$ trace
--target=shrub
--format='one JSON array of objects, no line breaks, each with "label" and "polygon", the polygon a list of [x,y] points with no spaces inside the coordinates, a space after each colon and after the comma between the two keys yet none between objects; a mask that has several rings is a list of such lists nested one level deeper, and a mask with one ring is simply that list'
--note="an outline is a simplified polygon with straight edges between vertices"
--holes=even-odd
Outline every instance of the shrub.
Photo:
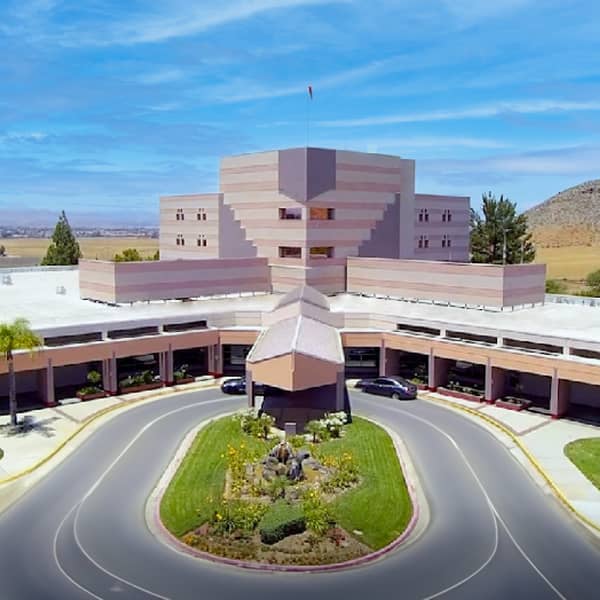
[{"label": "shrub", "polygon": [[304,515],[307,528],[318,535],[324,535],[335,523],[332,512],[328,505],[324,502],[320,494],[317,490],[310,490],[304,497],[302,508]]},{"label": "shrub", "polygon": [[223,501],[219,507],[214,512],[211,521],[215,529],[222,533],[230,533],[237,530],[244,532],[252,532],[261,521],[269,507],[261,503],[242,501]]},{"label": "shrub", "polygon": [[89,371],[86,378],[90,386],[98,386],[98,385],[101,381],[102,377],[100,373],[99,372],[95,370],[90,370],[92,371]]},{"label": "shrub", "polygon": [[328,433],[326,428],[321,420],[312,420],[307,423],[305,427],[305,431],[311,435],[313,443],[317,443],[319,441],[324,441],[327,437]]},{"label": "shrub", "polygon": [[566,284],[562,281],[555,279],[547,279],[545,286],[545,292],[551,294],[562,294],[566,293],[567,289]]},{"label": "shrub", "polygon": [[266,544],[273,544],[281,540],[290,535],[301,533],[306,530],[306,521],[302,509],[299,505],[293,505],[281,500],[271,505],[261,520],[259,527],[261,541]]},{"label": "shrub", "polygon": [[600,293],[600,269],[592,272],[587,275],[586,279],[586,283],[595,293]]},{"label": "shrub", "polygon": [[186,378],[187,377],[188,365],[184,364],[174,371],[173,376],[175,381],[182,379]]},{"label": "shrub", "polygon": [[340,438],[343,426],[347,423],[348,419],[347,414],[343,411],[333,413],[326,413],[324,418],[321,421],[325,428],[329,433],[332,438]]},{"label": "shrub", "polygon": [[306,441],[303,435],[292,435],[294,436],[290,436],[287,440],[291,445],[293,448],[297,450],[306,445]]},{"label": "shrub", "polygon": [[254,437],[265,439],[267,439],[271,428],[275,424],[275,419],[271,416],[264,412],[259,415],[257,409],[247,409],[249,410],[237,414],[234,418],[238,418],[243,432]]}]

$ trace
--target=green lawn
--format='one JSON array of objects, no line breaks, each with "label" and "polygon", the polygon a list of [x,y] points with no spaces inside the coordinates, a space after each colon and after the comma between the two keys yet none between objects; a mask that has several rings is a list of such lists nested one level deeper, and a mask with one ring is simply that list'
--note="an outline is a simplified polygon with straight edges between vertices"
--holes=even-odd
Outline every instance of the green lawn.
[{"label": "green lawn", "polygon": [[412,515],[412,506],[395,449],[392,440],[383,429],[367,420],[354,417],[353,423],[345,427],[347,434],[340,440],[333,440],[319,445],[319,451],[325,454],[341,454],[345,452],[351,452],[357,461],[362,481],[360,486],[341,495],[334,504],[334,513],[338,522],[348,531],[359,530],[364,532],[360,539],[374,549],[383,547],[398,537],[404,530]]},{"label": "green lawn", "polygon": [[599,490],[600,488],[600,437],[596,438],[582,439],[569,443],[565,448],[565,454]]},{"label": "green lawn", "polygon": [[[333,504],[334,515],[341,526],[350,532],[360,530],[364,534],[359,538],[374,549],[381,548],[399,536],[405,528],[412,514],[412,507],[397,456],[392,441],[384,430],[368,421],[355,417],[353,423],[345,427],[346,433],[342,439],[329,441],[318,445],[319,454],[340,454],[350,451],[357,461],[362,481],[358,487],[343,494]],[[225,417],[204,428],[198,435],[163,497],[161,508],[161,517],[166,527],[174,534],[180,536],[197,527],[210,518],[214,507],[223,493],[226,459],[221,456],[229,444],[236,446],[242,441],[259,455],[265,454],[274,442],[265,442],[242,434],[239,424],[229,417]]]}]

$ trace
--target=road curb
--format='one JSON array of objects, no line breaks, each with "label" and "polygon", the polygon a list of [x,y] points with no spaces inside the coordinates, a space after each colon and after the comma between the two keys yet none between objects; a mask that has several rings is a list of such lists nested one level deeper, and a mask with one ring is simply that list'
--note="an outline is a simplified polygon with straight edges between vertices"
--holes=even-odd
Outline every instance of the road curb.
[{"label": "road curb", "polygon": [[140,398],[134,398],[130,400],[124,400],[120,403],[102,409],[86,418],[83,422],[51,451],[37,462],[23,470],[0,479],[0,487],[11,483],[33,473],[46,464],[53,458],[82,432],[101,418],[108,414],[140,404],[146,401],[155,401],[164,396],[178,395],[191,392],[207,390],[218,387],[218,384],[211,382],[211,385],[196,386],[192,389],[176,389],[176,386],[168,388],[161,388]]},{"label": "road curb", "polygon": [[523,454],[552,491],[553,493],[569,512],[596,535],[600,536],[600,526],[596,523],[578,511],[571,503],[557,484],[513,431],[495,419],[474,409],[426,394],[420,396],[428,401],[442,405],[448,408],[464,412],[484,421],[507,436]]},{"label": "road curb", "polygon": [[[386,556],[401,546],[414,542],[424,531],[429,519],[428,507],[421,504],[425,501],[424,492],[420,494],[415,469],[403,443],[397,434],[384,425],[369,417],[361,417],[381,427],[390,437],[394,445],[413,508],[411,518],[401,535],[385,547],[361,557],[339,563],[324,565],[272,565],[226,558],[196,549],[183,543],[165,527],[160,517],[160,507],[164,493],[199,431],[215,420],[215,418],[204,421],[190,430],[177,450],[173,458],[163,473],[154,489],[151,493],[146,504],[146,522],[150,531],[156,538],[173,551],[214,563],[237,567],[246,570],[269,572],[313,573],[339,571],[369,564]],[[426,516],[427,522],[417,531],[417,525],[421,516]]]}]

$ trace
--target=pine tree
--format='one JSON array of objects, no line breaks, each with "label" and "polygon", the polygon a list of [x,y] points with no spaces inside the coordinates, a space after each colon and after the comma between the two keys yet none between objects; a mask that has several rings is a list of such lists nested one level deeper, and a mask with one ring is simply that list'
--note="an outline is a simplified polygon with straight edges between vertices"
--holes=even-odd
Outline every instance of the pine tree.
[{"label": "pine tree", "polygon": [[72,231],[64,211],[63,210],[59,218],[52,236],[52,242],[48,248],[46,255],[42,261],[41,265],[73,265],[77,264],[82,255],[79,245]]},{"label": "pine tree", "polygon": [[517,215],[516,204],[502,195],[497,199],[491,192],[482,195],[482,215],[471,209],[470,235],[472,262],[481,263],[503,264],[528,263],[535,259],[535,249],[531,235],[528,231],[527,218],[524,214]]}]

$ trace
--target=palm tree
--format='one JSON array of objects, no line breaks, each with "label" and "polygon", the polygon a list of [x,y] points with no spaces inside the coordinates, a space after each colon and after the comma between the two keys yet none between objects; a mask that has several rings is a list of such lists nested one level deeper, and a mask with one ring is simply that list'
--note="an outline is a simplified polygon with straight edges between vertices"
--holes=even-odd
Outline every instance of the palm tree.
[{"label": "palm tree", "polygon": [[0,354],[5,357],[8,364],[9,384],[9,399],[10,421],[12,426],[17,426],[17,420],[16,380],[14,370],[14,361],[13,352],[18,349],[26,349],[32,351],[42,344],[41,340],[30,328],[29,323],[26,319],[18,318],[11,323],[0,323]]}]

